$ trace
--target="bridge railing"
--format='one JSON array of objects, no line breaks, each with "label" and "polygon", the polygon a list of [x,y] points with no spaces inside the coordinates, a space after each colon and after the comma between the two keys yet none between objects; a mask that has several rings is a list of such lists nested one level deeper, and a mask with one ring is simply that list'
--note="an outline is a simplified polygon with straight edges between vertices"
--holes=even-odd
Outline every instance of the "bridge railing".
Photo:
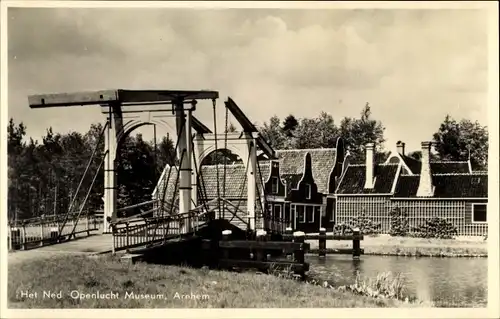
[{"label": "bridge railing", "polygon": [[263,212],[262,215],[261,214],[264,223],[263,228],[267,231],[271,233],[280,234],[284,234],[285,232],[287,227],[291,227],[292,226],[292,222],[291,220],[275,216],[275,215],[267,212]]},{"label": "bridge railing", "polygon": [[[187,213],[177,214],[173,215],[149,217],[135,216],[115,221],[110,223],[113,237],[113,252],[160,242],[171,238],[176,237],[197,231],[199,227],[206,223],[206,214],[202,212],[189,212]],[[153,210],[159,211],[162,208],[158,207]],[[187,227],[190,223],[191,227]]]},{"label": "bridge railing", "polygon": [[[8,224],[8,238],[9,250],[29,249],[68,240],[82,234],[89,236],[91,231],[99,230],[102,225],[102,221],[94,214],[88,214],[78,217],[70,218],[64,223],[65,216],[50,216],[33,219],[18,221],[10,221]],[[64,225],[62,229],[60,227]]]}]

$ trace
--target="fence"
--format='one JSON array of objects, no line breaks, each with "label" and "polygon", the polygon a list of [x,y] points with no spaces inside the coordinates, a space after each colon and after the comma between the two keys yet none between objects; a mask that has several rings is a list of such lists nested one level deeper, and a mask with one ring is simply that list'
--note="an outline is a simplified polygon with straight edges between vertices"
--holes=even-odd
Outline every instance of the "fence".
[{"label": "fence", "polygon": [[8,240],[9,246],[9,250],[24,250],[68,240],[82,234],[89,236],[90,232],[98,230],[102,227],[102,220],[94,214],[89,214],[77,218],[77,216],[70,216],[65,224],[64,221],[65,216],[53,216],[13,222],[10,222],[8,226],[9,230]]},{"label": "fence", "polygon": [[256,235],[256,240],[231,240],[231,230],[225,230],[222,234],[222,241],[205,239],[203,247],[208,263],[223,269],[243,268],[246,269],[256,269],[267,272],[274,270],[290,270],[303,279],[305,278],[305,274],[309,269],[309,264],[305,262],[305,253],[309,248],[309,244],[304,243],[305,234],[301,232],[294,233],[293,241],[270,241],[266,231],[258,231]]}]

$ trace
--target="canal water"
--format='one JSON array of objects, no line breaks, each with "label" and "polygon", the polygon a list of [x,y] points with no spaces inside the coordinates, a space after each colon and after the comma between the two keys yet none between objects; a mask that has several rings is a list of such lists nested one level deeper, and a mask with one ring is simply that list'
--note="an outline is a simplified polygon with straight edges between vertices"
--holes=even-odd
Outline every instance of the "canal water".
[{"label": "canal water", "polygon": [[307,260],[310,264],[310,273],[318,275],[321,279],[334,281],[335,286],[353,284],[358,271],[363,278],[376,278],[377,274],[390,271],[394,275],[398,273],[402,275],[406,284],[406,293],[410,296],[416,297],[420,300],[433,301],[437,306],[450,307],[487,307],[488,265],[488,258],[433,258],[423,257],[419,258],[407,257],[362,255],[360,260],[354,260],[348,255],[331,255],[324,258],[308,255]]}]

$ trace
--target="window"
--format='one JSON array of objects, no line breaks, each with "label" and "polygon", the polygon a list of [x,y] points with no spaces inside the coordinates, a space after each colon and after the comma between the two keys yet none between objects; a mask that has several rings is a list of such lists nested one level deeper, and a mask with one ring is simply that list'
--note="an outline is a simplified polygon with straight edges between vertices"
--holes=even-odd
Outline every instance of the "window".
[{"label": "window", "polygon": [[311,199],[311,185],[309,184],[305,184],[306,199]]},{"label": "window", "polygon": [[298,206],[296,207],[297,211],[297,218],[299,223],[305,223],[305,215],[304,206]]},{"label": "window", "polygon": [[309,223],[313,223],[314,221],[314,211],[315,211],[313,206],[306,206],[306,210],[307,214],[306,213],[307,218],[307,222]]},{"label": "window", "polygon": [[472,222],[475,223],[486,223],[487,221],[487,204],[472,204]]},{"label": "window", "polygon": [[277,177],[272,177],[272,191],[271,189],[272,194],[277,194],[279,191],[279,181]]},{"label": "window", "polygon": [[274,217],[277,221],[277,219],[281,219],[281,205],[275,205],[274,208]]}]

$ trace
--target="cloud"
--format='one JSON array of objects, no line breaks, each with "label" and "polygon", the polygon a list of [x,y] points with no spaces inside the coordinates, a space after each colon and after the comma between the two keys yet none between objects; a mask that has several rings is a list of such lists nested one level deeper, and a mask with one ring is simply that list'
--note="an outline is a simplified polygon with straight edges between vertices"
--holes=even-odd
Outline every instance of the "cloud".
[{"label": "cloud", "polygon": [[[300,117],[315,116],[324,110],[331,113],[338,121],[345,116],[356,116],[367,101],[371,103],[374,115],[388,127],[388,140],[409,139],[418,147],[419,140],[431,135],[446,112],[450,112],[458,117],[485,115],[487,84],[487,21],[485,12],[469,10],[245,10],[230,9],[210,10],[170,9],[30,9],[9,9],[9,113],[27,124],[30,134],[40,134],[53,120],[40,121],[26,104],[26,95],[36,93],[114,88],[159,89],[217,89],[223,99],[230,94],[253,120],[261,123],[274,114],[282,116],[293,113]],[[87,121],[99,120],[99,111],[59,109],[43,111],[59,118],[61,127],[69,127],[71,115],[77,112],[82,118],[89,117],[81,127],[89,127]],[[210,108],[200,108],[197,116],[210,121]]]}]

